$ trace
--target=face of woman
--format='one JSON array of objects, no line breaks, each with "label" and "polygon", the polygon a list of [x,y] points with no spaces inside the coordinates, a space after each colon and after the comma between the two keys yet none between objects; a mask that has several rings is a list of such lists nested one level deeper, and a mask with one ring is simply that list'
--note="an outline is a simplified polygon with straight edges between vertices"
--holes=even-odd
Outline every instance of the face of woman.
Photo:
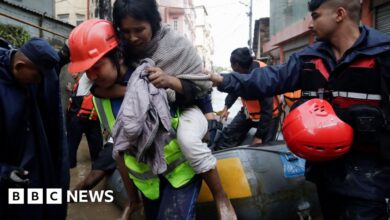
[{"label": "face of woman", "polygon": [[104,88],[108,88],[114,84],[117,78],[117,70],[115,66],[111,60],[107,57],[102,57],[99,61],[94,64],[91,68],[86,71],[86,73],[89,79],[93,81],[96,86]]},{"label": "face of woman", "polygon": [[123,39],[126,40],[133,50],[134,49],[136,53],[137,51],[142,52],[150,41],[151,41],[153,35],[151,26],[149,22],[147,21],[142,21],[134,19],[133,17],[127,16],[126,18],[122,19],[120,26],[120,32],[122,36]]}]

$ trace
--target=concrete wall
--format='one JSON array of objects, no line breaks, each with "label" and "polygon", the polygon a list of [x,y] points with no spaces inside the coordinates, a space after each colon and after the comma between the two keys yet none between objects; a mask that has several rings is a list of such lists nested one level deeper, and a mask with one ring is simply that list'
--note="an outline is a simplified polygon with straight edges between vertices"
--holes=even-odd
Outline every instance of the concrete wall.
[{"label": "concrete wall", "polygon": [[[87,14],[87,3],[86,1],[74,0],[58,0],[58,1],[55,6],[56,8],[56,18],[66,23],[68,23],[76,26],[78,24],[87,19],[88,15]],[[89,12],[90,13],[89,17],[93,17],[93,12],[94,10],[91,11],[91,6]]]},{"label": "concrete wall", "polygon": [[177,31],[187,37],[190,41],[194,43],[195,39],[195,10],[193,4],[191,0],[158,0],[159,7],[159,11],[162,18],[162,22],[170,25]]},{"label": "concrete wall", "polygon": [[202,58],[203,62],[203,67],[208,70],[212,70],[213,66],[212,57],[214,53],[214,43],[213,39],[211,35],[211,26],[208,20],[208,15],[206,10],[204,6],[199,6],[195,7],[196,12],[195,27],[195,45],[197,49],[199,56]]}]

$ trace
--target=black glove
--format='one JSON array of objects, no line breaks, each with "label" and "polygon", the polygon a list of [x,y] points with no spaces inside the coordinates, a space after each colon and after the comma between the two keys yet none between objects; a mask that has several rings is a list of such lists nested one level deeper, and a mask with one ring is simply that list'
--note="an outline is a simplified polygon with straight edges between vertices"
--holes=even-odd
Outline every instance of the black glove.
[{"label": "black glove", "polygon": [[64,65],[68,64],[70,61],[70,51],[68,45],[68,41],[66,41],[63,46],[59,51],[58,54],[60,57],[60,66],[62,67]]}]

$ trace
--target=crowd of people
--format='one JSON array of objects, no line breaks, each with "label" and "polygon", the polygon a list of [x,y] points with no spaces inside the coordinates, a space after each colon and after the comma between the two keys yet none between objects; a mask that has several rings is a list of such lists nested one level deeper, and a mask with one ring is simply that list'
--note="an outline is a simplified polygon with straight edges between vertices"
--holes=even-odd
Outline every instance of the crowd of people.
[{"label": "crowd of people", "polygon": [[[291,56],[286,64],[268,65],[253,58],[248,48],[238,48],[232,51],[230,61],[233,73],[221,75],[204,69],[196,50],[187,39],[162,23],[156,0],[116,0],[113,6],[113,21],[89,19],[74,28],[63,48],[57,52],[43,39],[33,38],[18,49],[2,40],[0,46],[0,137],[3,143],[0,148],[0,219],[66,219],[67,204],[49,205],[8,205],[8,188],[56,188],[69,189],[69,170],[77,165],[77,150],[83,134],[87,137],[92,167],[89,175],[73,189],[91,189],[107,175],[118,169],[128,196],[128,202],[121,219],[127,219],[142,207],[146,219],[194,219],[196,201],[203,179],[208,186],[215,201],[218,219],[237,219],[234,208],[221,183],[213,151],[239,146],[251,128],[257,129],[251,144],[256,147],[275,141],[284,108],[281,95],[296,91],[303,94],[288,104],[295,116],[287,120],[296,126],[283,126],[287,144],[294,153],[306,159],[306,179],[316,184],[324,219],[389,219],[390,165],[389,97],[390,37],[360,24],[360,0],[311,0],[307,6],[313,19],[309,28],[318,37],[316,42]],[[60,96],[58,74],[65,64],[76,82],[68,88],[71,93],[71,99],[64,118]],[[212,85],[228,94],[218,122],[211,101]],[[228,117],[228,110],[240,96],[243,106],[230,124],[223,128],[220,136],[216,138],[216,131],[222,120]],[[327,127],[339,131],[347,141],[345,146],[335,143],[320,130]],[[316,123],[316,117],[324,117],[324,112],[335,117],[324,124]],[[313,120],[309,122],[300,114],[310,114]],[[316,103],[315,110],[309,110],[311,103]],[[308,138],[296,139],[295,133]],[[104,141],[102,131],[109,135]],[[322,114],[315,113],[322,107]]]}]

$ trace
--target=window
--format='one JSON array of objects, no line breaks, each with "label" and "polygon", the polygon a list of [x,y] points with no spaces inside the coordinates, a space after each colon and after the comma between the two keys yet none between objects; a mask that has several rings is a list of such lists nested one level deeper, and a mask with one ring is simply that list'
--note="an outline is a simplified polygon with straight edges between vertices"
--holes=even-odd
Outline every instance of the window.
[{"label": "window", "polygon": [[173,29],[177,31],[178,29],[178,20],[176,19],[174,19],[173,24]]},{"label": "window", "polygon": [[76,13],[76,25],[78,25],[84,21],[85,19],[85,15],[84,14],[80,14]]},{"label": "window", "polygon": [[59,20],[63,21],[64,22],[68,22],[69,20],[69,14],[58,14],[57,16]]},{"label": "window", "polygon": [[80,14],[76,13],[76,19],[79,20],[84,20],[85,19],[85,15],[84,14]]}]

